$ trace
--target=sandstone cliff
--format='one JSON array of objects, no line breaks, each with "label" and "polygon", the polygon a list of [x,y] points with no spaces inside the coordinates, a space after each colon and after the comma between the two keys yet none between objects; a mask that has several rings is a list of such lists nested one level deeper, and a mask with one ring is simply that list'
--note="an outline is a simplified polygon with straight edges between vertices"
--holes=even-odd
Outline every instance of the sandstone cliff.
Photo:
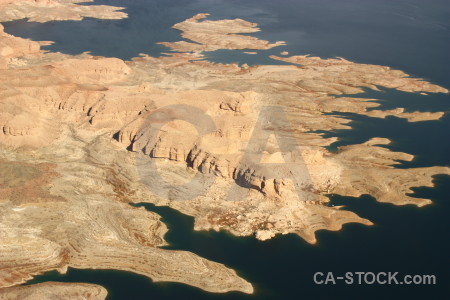
[{"label": "sandstone cliff", "polygon": [[[363,88],[387,87],[407,92],[448,93],[446,89],[388,67],[354,63],[344,59],[324,59],[308,56],[272,57],[292,64],[288,65],[243,66],[216,64],[203,60],[201,52],[219,49],[267,49],[282,44],[263,41],[241,33],[257,32],[256,24],[241,20],[204,21],[205,13],[175,25],[190,42],[164,43],[177,52],[159,57],[142,56],[129,61],[114,58],[94,57],[87,54],[75,56],[40,51],[39,43],[10,36],[0,28],[0,193],[0,288],[15,286],[42,272],[56,269],[63,273],[68,267],[115,269],[135,272],[159,281],[183,282],[213,292],[242,291],[250,294],[254,288],[231,269],[188,252],[161,249],[167,229],[156,214],[132,207],[128,203],[146,202],[170,206],[195,217],[195,230],[226,230],[238,236],[254,235],[262,241],[278,234],[295,233],[314,244],[316,230],[338,230],[348,222],[372,223],[347,210],[326,205],[328,194],[335,193],[356,197],[363,194],[373,195],[378,201],[423,206],[431,201],[408,196],[413,186],[431,186],[433,174],[450,174],[446,167],[406,169],[395,168],[396,161],[414,159],[410,154],[393,152],[384,147],[390,140],[375,137],[365,143],[343,147],[336,154],[325,149],[337,139],[325,137],[318,132],[349,128],[347,118],[332,113],[345,112],[376,117],[394,116],[412,121],[436,120],[444,113],[406,112],[401,108],[385,111],[376,109],[378,100],[343,96],[364,92]],[[73,1],[15,2],[2,0],[0,21],[27,17],[36,21],[79,19],[85,16],[104,18],[126,17],[117,8],[90,6],[81,7]],[[40,286],[3,290],[6,296],[16,293],[40,293]],[[95,289],[101,299],[104,295],[100,287],[70,286],[80,292]]]}]

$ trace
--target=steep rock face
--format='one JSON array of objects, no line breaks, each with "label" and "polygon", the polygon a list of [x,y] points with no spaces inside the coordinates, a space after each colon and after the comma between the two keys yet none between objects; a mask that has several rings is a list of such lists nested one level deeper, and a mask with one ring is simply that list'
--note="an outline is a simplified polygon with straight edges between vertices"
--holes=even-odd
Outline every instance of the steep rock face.
[{"label": "steep rock face", "polygon": [[7,144],[18,146],[28,145],[33,146],[46,145],[57,137],[59,130],[52,123],[55,118],[62,120],[71,121],[76,123],[92,121],[98,109],[102,109],[104,93],[107,89],[103,85],[124,79],[132,70],[121,60],[113,58],[101,58],[93,57],[88,59],[58,61],[53,64],[32,69],[14,69],[6,70],[0,74],[0,95],[2,99],[0,107],[4,108],[0,112],[0,137]]},{"label": "steep rock face", "polygon": [[[31,151],[22,151],[17,154],[29,163],[20,163],[10,162],[5,159],[14,156],[14,152],[3,149],[1,155],[6,161],[0,165],[0,169],[5,168],[2,186],[6,186],[0,193],[0,211],[2,218],[0,225],[0,288],[14,286],[32,278],[32,276],[56,269],[63,273],[70,267],[76,268],[115,269],[135,272],[149,277],[156,281],[172,281],[186,283],[214,292],[223,292],[234,290],[250,293],[254,290],[249,283],[237,276],[235,272],[220,264],[209,261],[189,252],[164,250],[158,247],[166,244],[163,237],[167,229],[158,216],[143,209],[131,207],[128,203],[138,198],[130,187],[134,181],[120,174],[130,166],[130,159],[127,152],[111,145],[109,137],[99,137],[86,132],[74,133],[67,127],[61,138],[50,146]],[[34,184],[27,183],[51,175],[38,164],[49,160],[53,161],[57,166],[54,178]],[[18,186],[22,189],[17,199],[4,191],[10,186]]]},{"label": "steep rock face", "polygon": [[[311,199],[310,193],[316,194],[317,201],[324,198],[318,195],[332,191],[340,183],[342,172],[347,168],[335,157],[326,153],[320,146],[331,144],[335,139],[324,139],[319,135],[307,131],[326,130],[345,128],[346,119],[322,114],[335,111],[359,113],[377,117],[393,115],[417,121],[442,117],[442,113],[431,114],[423,113],[403,113],[402,109],[387,111],[366,110],[379,105],[366,99],[344,97],[336,98],[323,94],[322,87],[336,86],[346,69],[336,68],[342,64],[353,68],[353,82],[339,83],[341,92],[350,93],[360,91],[359,86],[374,86],[373,81],[384,76],[390,77],[398,76],[402,89],[420,91],[447,92],[443,88],[407,77],[404,73],[377,66],[359,65],[344,60],[320,60],[316,58],[309,58],[312,62],[301,68],[286,66],[265,66],[239,70],[234,73],[233,79],[238,78],[239,82],[233,86],[234,92],[227,91],[225,96],[218,90],[213,98],[206,92],[173,92],[162,95],[150,96],[154,108],[143,111],[132,121],[118,132],[118,140],[133,151],[142,152],[154,158],[162,158],[184,162],[190,167],[203,173],[210,173],[233,180],[241,185],[258,190],[270,196],[280,197],[284,190],[294,188],[285,179],[289,177],[285,170],[269,176],[267,168],[257,166],[261,163],[301,163],[305,160],[307,168],[303,168],[305,182],[300,185],[300,190],[306,190],[305,199]],[[176,103],[189,103],[205,111],[215,124],[214,131],[199,136],[197,132],[187,131],[185,126],[159,128],[161,120],[148,120],[163,103],[169,105]],[[282,106],[287,113],[279,116],[277,111],[271,112],[271,117],[263,120],[265,124],[260,133],[253,130],[259,117],[258,111],[264,104]],[[221,85],[228,77],[228,73],[214,76],[214,81],[205,76],[201,81],[210,88],[225,88]],[[291,145],[298,144],[297,155],[287,152],[280,151],[278,138]],[[322,83],[306,86],[305,79],[319,77]],[[253,90],[251,96],[239,97],[248,87]],[[255,159],[248,164],[243,160],[245,152]],[[268,133],[278,135],[275,140],[265,140]],[[177,69],[185,69],[184,65],[171,69],[171,74],[177,74]],[[377,76],[365,76],[369,69]],[[250,138],[257,141],[257,145],[250,144]],[[279,94],[279,89],[283,89],[284,94]],[[263,148],[251,149],[255,145]],[[264,156],[259,155],[265,150]],[[293,157],[298,159],[288,160]]]},{"label": "steep rock face", "polygon": [[[68,267],[117,269],[139,273],[158,281],[174,281],[188,284],[213,292],[241,291],[251,293],[254,287],[227,267],[186,252],[161,249],[167,229],[156,214],[130,206],[129,202],[147,202],[170,206],[194,217],[196,230],[227,230],[235,235],[269,239],[277,234],[296,233],[310,243],[316,242],[316,230],[339,230],[345,223],[356,222],[368,225],[373,223],[349,211],[323,205],[329,193],[357,196],[367,193],[386,203],[426,205],[429,200],[406,196],[412,186],[431,185],[434,174],[449,174],[449,169],[442,167],[399,169],[393,167],[397,160],[412,160],[412,155],[394,152],[379,146],[390,142],[384,139],[372,139],[366,143],[344,147],[336,154],[324,149],[337,138],[324,138],[319,132],[349,128],[347,118],[329,112],[347,112],[374,117],[396,116],[411,121],[440,119],[443,113],[406,112],[401,108],[385,111],[372,109],[379,105],[375,99],[334,96],[364,92],[363,87],[375,89],[380,86],[411,92],[449,92],[445,89],[388,67],[352,63],[343,59],[323,59],[305,56],[277,58],[296,65],[246,66],[215,64],[202,60],[200,52],[217,48],[237,49],[250,48],[267,49],[278,45],[239,34],[258,31],[255,24],[241,20],[201,21],[206,15],[198,15],[177,25],[185,37],[195,42],[165,43],[174,50],[187,52],[158,57],[143,56],[127,62],[113,58],[94,57],[87,54],[76,56],[40,52],[38,43],[18,39],[0,32],[0,168],[0,288],[17,285],[37,274],[54,269],[65,272]],[[2,0],[0,20],[30,17],[35,20],[76,19],[93,14],[99,17],[124,17],[114,8],[102,9],[95,6],[80,7],[71,1],[15,2]]]},{"label": "steep rock face", "polygon": [[[31,69],[16,67],[2,72],[3,83],[1,92],[3,109],[1,116],[3,130],[0,134],[3,143],[13,146],[30,146],[39,147],[50,143],[60,136],[60,130],[55,124],[68,122],[75,127],[114,134],[118,141],[132,151],[144,153],[152,158],[167,159],[184,163],[191,168],[204,174],[212,174],[241,186],[259,191],[269,199],[285,200],[291,198],[303,201],[321,202],[326,198],[322,195],[334,190],[351,173],[352,165],[340,160],[342,156],[330,155],[322,147],[334,142],[310,131],[346,128],[347,119],[323,114],[332,111],[350,112],[380,117],[394,115],[416,121],[438,118],[443,114],[404,113],[402,109],[387,111],[367,110],[378,105],[370,100],[346,97],[336,98],[327,94],[361,92],[360,86],[374,87],[379,84],[408,91],[447,92],[443,88],[409,77],[405,73],[380,66],[360,65],[341,59],[322,60],[305,56],[282,59],[301,63],[302,67],[278,66],[242,67],[210,64],[202,61],[191,61],[191,56],[176,55],[159,59],[144,57],[126,63],[118,59],[86,56],[75,57],[49,54],[45,64],[40,64],[31,55],[20,58],[33,64]],[[166,107],[184,105],[200,110],[199,116],[178,124],[180,114],[171,119],[169,110],[161,120],[151,118]],[[302,166],[294,181],[290,170],[267,167],[267,164],[287,163]],[[198,132],[204,126],[199,122],[209,119],[215,127],[205,133]],[[266,107],[283,107],[264,115],[260,114]],[[382,161],[388,165],[392,161]]]}]

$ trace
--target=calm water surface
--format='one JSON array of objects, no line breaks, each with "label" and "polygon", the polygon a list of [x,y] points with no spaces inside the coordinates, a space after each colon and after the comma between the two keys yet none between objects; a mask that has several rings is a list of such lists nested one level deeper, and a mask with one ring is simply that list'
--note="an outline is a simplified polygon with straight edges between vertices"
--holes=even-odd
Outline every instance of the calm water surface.
[{"label": "calm water surface", "polygon": [[[193,232],[193,219],[169,208],[143,204],[146,209],[159,213],[171,229],[166,237],[170,244],[169,249],[187,250],[235,269],[242,276],[254,284],[256,292],[253,296],[240,293],[212,294],[186,285],[173,283],[153,283],[145,277],[126,272],[101,270],[71,270],[65,275],[51,272],[35,278],[31,283],[48,281],[85,282],[98,283],[109,290],[108,299],[382,299],[450,299],[450,177],[436,176],[436,188],[416,188],[414,196],[433,199],[433,204],[423,208],[376,203],[372,197],[363,196],[359,199],[334,195],[330,197],[333,204],[341,205],[376,223],[370,227],[357,224],[348,224],[339,232],[319,231],[317,245],[309,245],[295,235],[279,236],[267,242],[260,242],[252,238],[236,238],[222,232]],[[310,54],[326,57],[340,56],[356,62],[387,65],[450,88],[450,7],[447,0],[420,1],[416,0],[381,1],[361,0],[289,0],[277,1],[259,0],[237,1],[199,0],[195,1],[177,0],[156,1],[132,0],[102,0],[95,3],[125,6],[129,19],[111,21],[90,19],[80,22],[53,22],[42,24],[17,21],[4,24],[8,33],[37,40],[52,40],[56,43],[46,49],[75,55],[90,50],[92,54],[128,59],[142,53],[158,56],[168,50],[155,42],[180,40],[179,33],[170,26],[200,12],[211,12],[211,19],[241,18],[258,23],[262,30],[254,35],[272,42],[284,39],[289,45],[248,55],[240,51],[219,51],[206,54],[211,61],[256,64],[280,63],[267,59],[268,55],[288,51],[292,54]],[[448,113],[442,120],[414,123],[392,117],[379,119],[347,114],[352,120],[352,130],[340,130],[324,133],[341,139],[329,148],[334,151],[339,146],[363,142],[373,137],[386,137],[394,142],[386,147],[393,150],[410,153],[416,156],[412,162],[404,162],[398,167],[450,166],[450,117]],[[340,274],[350,271],[397,271],[403,274],[436,274],[437,286],[343,285],[314,285],[313,274],[318,271]],[[382,109],[404,107],[409,111],[419,110],[448,112],[450,108],[450,95],[429,95],[411,94],[385,89],[354,96],[381,99]]]}]

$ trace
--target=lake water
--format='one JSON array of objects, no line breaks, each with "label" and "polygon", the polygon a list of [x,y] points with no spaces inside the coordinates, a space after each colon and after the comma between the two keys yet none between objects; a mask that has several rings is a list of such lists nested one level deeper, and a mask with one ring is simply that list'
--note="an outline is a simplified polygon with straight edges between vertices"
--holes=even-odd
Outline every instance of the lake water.
[{"label": "lake water", "polygon": [[[422,208],[377,203],[369,195],[358,198],[331,196],[332,204],[341,205],[376,223],[370,227],[357,224],[348,224],[339,232],[319,231],[317,245],[310,245],[294,235],[278,236],[271,241],[260,242],[252,238],[237,238],[222,232],[193,232],[193,219],[166,207],[155,207],[149,204],[141,204],[149,210],[159,213],[171,229],[166,237],[170,244],[167,248],[187,250],[235,269],[243,277],[254,284],[256,291],[253,296],[240,293],[212,294],[186,285],[173,283],[153,283],[147,278],[127,272],[103,270],[71,270],[64,276],[53,271],[37,277],[28,283],[49,281],[87,282],[100,284],[109,290],[108,299],[388,299],[450,299],[450,176],[436,176],[436,188],[416,188],[414,196],[433,199],[433,204]],[[279,63],[266,57],[286,50],[293,54],[310,54],[326,57],[340,56],[356,62],[387,65],[450,88],[450,7],[447,0],[420,1],[416,0],[340,0],[282,0],[278,1],[260,0],[199,0],[195,1],[177,0],[156,1],[152,0],[104,0],[97,3],[127,7],[128,19],[111,21],[90,19],[80,22],[53,22],[42,24],[17,21],[4,24],[7,33],[36,40],[52,40],[56,43],[46,49],[72,54],[90,51],[94,54],[128,59],[141,53],[158,56],[167,49],[154,43],[162,41],[176,41],[180,39],[179,32],[169,27],[200,12],[212,13],[210,19],[241,18],[258,23],[263,30],[253,35],[273,42],[284,39],[288,45],[250,55],[237,51],[220,51],[208,54],[209,59],[216,62],[233,62],[255,64]],[[413,161],[403,163],[400,168],[435,166],[450,166],[450,118],[448,114],[439,121],[412,123],[393,117],[379,119],[347,114],[352,120],[352,130],[338,130],[327,134],[341,139],[329,148],[334,151],[339,146],[363,142],[373,137],[385,137],[394,141],[388,148],[417,155]],[[437,286],[378,285],[314,285],[313,274],[319,271],[340,273],[364,271],[397,271],[403,274],[436,274]],[[355,96],[381,99],[382,108],[406,107],[408,111],[450,111],[450,95],[432,95],[426,96],[383,89]]]}]

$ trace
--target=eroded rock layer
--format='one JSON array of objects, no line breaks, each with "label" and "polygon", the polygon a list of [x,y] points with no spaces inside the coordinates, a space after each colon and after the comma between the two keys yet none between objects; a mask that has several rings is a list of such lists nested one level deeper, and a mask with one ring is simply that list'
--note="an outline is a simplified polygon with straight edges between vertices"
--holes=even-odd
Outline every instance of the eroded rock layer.
[{"label": "eroded rock layer", "polygon": [[[325,205],[329,193],[356,197],[367,193],[383,203],[426,205],[431,201],[409,196],[415,186],[432,186],[432,175],[450,173],[447,167],[403,169],[395,168],[396,163],[413,159],[410,154],[393,152],[384,146],[391,141],[376,137],[362,144],[346,146],[333,153],[325,149],[337,139],[326,138],[318,132],[349,128],[347,118],[332,113],[345,112],[382,118],[394,116],[416,122],[439,119],[444,113],[407,112],[402,108],[385,111],[376,109],[378,100],[343,96],[383,87],[409,92],[448,93],[446,89],[388,67],[354,63],[344,59],[322,59],[308,56],[272,57],[293,64],[256,66],[214,64],[202,59],[202,52],[220,49],[267,49],[278,45],[243,34],[258,31],[256,24],[239,19],[216,21],[203,20],[207,15],[201,14],[175,25],[190,42],[164,43],[177,52],[157,58],[144,55],[127,62],[116,58],[93,57],[87,54],[75,56],[40,51],[40,43],[17,38],[0,31],[0,290],[4,293],[44,293],[46,285],[1,290],[24,282],[37,274],[56,269],[63,273],[68,267],[79,268],[115,269],[139,273],[157,281],[172,281],[185,283],[213,292],[242,291],[250,294],[254,288],[231,269],[188,252],[161,249],[167,229],[156,214],[130,206],[130,202],[146,202],[170,206],[195,218],[195,230],[226,230],[238,236],[254,235],[262,241],[279,234],[295,233],[311,243],[316,242],[316,230],[338,230],[348,222],[373,223],[349,211]],[[83,17],[116,18],[126,17],[116,8],[78,5],[73,1],[9,1],[1,1],[0,21],[27,17],[36,21],[79,19]],[[105,296],[101,287],[72,285],[68,287],[82,293],[88,288],[95,299]]]},{"label": "eroded rock layer", "polygon": [[266,41],[247,35],[242,35],[242,33],[249,33],[258,32],[260,29],[256,27],[257,23],[253,23],[240,19],[211,21],[207,20],[199,21],[209,16],[209,14],[201,13],[180,23],[174,25],[173,28],[182,31],[182,37],[193,42],[180,41],[178,42],[161,42],[161,44],[169,47],[175,50],[183,52],[195,52],[212,51],[220,49],[268,49],[285,44],[281,41],[272,44]]},{"label": "eroded rock layer", "polygon": [[[70,128],[65,128],[62,132],[60,138],[49,146],[34,150],[22,151],[20,155],[9,150],[2,151],[0,155],[3,159],[0,169],[3,175],[0,202],[0,212],[2,217],[0,225],[0,287],[12,286],[28,280],[31,276],[55,269],[64,273],[67,267],[79,268],[114,269],[135,272],[149,277],[156,281],[173,281],[191,284],[215,292],[225,292],[231,290],[252,291],[251,285],[237,276],[235,272],[220,264],[209,261],[189,252],[164,250],[158,247],[166,244],[163,237],[167,230],[157,215],[142,209],[134,208],[127,203],[133,199],[133,194],[129,189],[126,175],[121,174],[121,169],[132,163],[127,157],[127,151],[112,145],[108,137],[104,136],[97,137],[89,132],[74,134]],[[15,186],[20,186],[20,195],[10,195],[9,189]],[[46,161],[53,161],[52,173],[44,171]],[[27,163],[10,162],[12,159],[21,161],[26,159]],[[54,172],[58,173],[53,179],[47,177]],[[32,184],[41,181],[40,185]]]},{"label": "eroded rock layer", "polygon": [[107,291],[102,287],[97,285],[80,283],[69,283],[48,282],[44,283],[0,289],[0,298],[4,300],[14,300],[18,299],[25,300],[36,300],[59,299],[69,299],[92,300],[104,300],[107,295]]},{"label": "eroded rock layer", "polygon": [[32,22],[41,22],[69,20],[81,20],[86,17],[102,19],[121,19],[128,16],[124,13],[119,11],[124,8],[101,5],[91,5],[87,6],[78,4],[84,2],[93,2],[93,0],[0,0],[0,22],[12,21],[25,18]]}]

